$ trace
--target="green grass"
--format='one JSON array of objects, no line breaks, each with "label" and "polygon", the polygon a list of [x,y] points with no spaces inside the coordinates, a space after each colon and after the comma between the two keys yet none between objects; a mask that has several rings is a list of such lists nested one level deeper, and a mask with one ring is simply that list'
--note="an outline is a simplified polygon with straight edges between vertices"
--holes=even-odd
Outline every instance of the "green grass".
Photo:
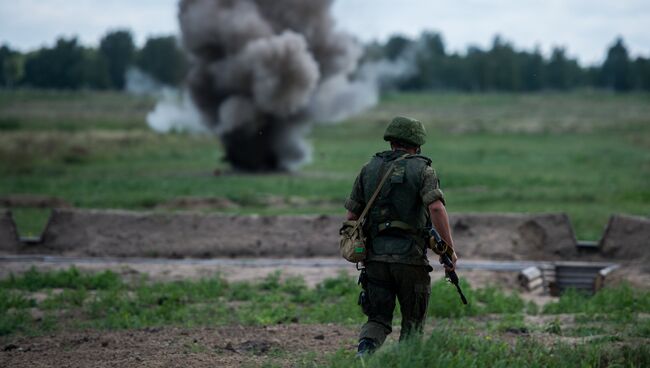
[{"label": "green grass", "polygon": [[[229,324],[262,325],[281,323],[326,323],[361,324],[363,317],[356,303],[359,288],[353,279],[344,275],[323,281],[314,288],[308,288],[302,278],[281,278],[279,273],[271,274],[259,283],[240,282],[230,284],[219,276],[195,281],[152,282],[144,278],[134,283],[125,283],[115,273],[108,271],[92,274],[84,273],[73,267],[67,270],[42,272],[33,268],[18,277],[13,275],[0,281],[0,309],[3,313],[1,325],[12,325],[12,319],[28,308],[36,308],[47,311],[67,310],[76,315],[73,321],[62,321],[58,327],[64,327],[68,322],[79,327],[109,328],[138,328],[169,324],[188,326]],[[515,294],[506,294],[495,288],[472,289],[464,280],[463,285],[472,305],[461,308],[455,289],[443,280],[433,282],[429,315],[438,318],[457,318],[493,314],[523,313],[525,303]],[[41,330],[39,324],[24,323],[3,330],[4,334],[17,332],[34,333]],[[34,292],[46,293],[47,298],[38,303],[32,297]]]},{"label": "green grass", "polygon": [[14,221],[19,230],[22,237],[38,237],[44,229],[51,214],[51,209],[37,208],[14,208],[11,210]]},{"label": "green grass", "polygon": [[[319,125],[307,136],[314,149],[312,162],[294,174],[248,175],[228,172],[218,142],[212,137],[179,134],[159,135],[147,129],[144,118],[152,106],[152,100],[111,93],[59,93],[32,91],[1,92],[0,97],[0,195],[33,194],[58,196],[78,207],[149,210],[176,197],[226,197],[239,206],[221,212],[273,214],[304,213],[341,213],[343,202],[361,165],[374,153],[387,148],[381,137],[386,124],[396,113],[410,115],[423,120],[430,135],[422,153],[431,157],[440,176],[450,212],[537,212],[560,211],[569,213],[579,238],[597,240],[611,213],[627,213],[648,216],[650,210],[650,94],[615,94],[587,91],[565,94],[395,94],[385,96],[376,108],[338,125]],[[39,233],[43,223],[43,212],[27,210],[18,217],[18,225],[23,233]],[[272,205],[268,198],[283,198],[288,205]],[[224,175],[213,176],[214,169],[226,170]]]},{"label": "green grass", "polygon": [[30,291],[37,291],[43,289],[55,288],[76,289],[91,289],[96,290],[117,289],[123,287],[122,281],[118,275],[111,271],[104,271],[100,273],[92,274],[81,273],[77,268],[71,267],[70,269],[50,272],[40,272],[35,268],[31,268],[26,272],[19,276],[11,275],[6,279],[0,281],[0,288],[5,289],[14,289]]},{"label": "green grass", "polygon": [[592,341],[588,344],[574,345],[559,343],[547,346],[533,340],[524,338],[511,343],[489,336],[478,337],[473,334],[465,334],[452,327],[436,329],[426,337],[384,347],[376,353],[362,359],[354,359],[349,352],[343,350],[330,358],[327,366],[332,367],[440,367],[599,367],[641,367],[650,365],[650,347],[646,345],[630,345],[610,344],[607,340]]},{"label": "green grass", "polygon": [[[274,273],[257,283],[242,282],[230,283],[219,276],[192,281],[188,280],[173,282],[153,282],[144,277],[135,282],[127,283],[111,271],[84,273],[73,267],[65,270],[43,272],[33,268],[18,276],[12,275],[0,281],[0,309],[4,312],[11,310],[16,312],[26,308],[38,308],[46,310],[75,309],[81,316],[77,322],[93,327],[110,328],[137,328],[168,324],[193,325],[205,324],[214,325],[236,323],[255,325],[296,322],[305,323],[330,323],[359,324],[363,319],[356,301],[359,289],[354,279],[343,275],[325,281],[310,289],[301,278],[282,278],[280,273]],[[434,318],[451,319],[495,315],[509,316],[498,329],[522,325],[521,316],[538,314],[536,308],[532,308],[515,293],[506,293],[492,286],[476,289],[461,279],[463,288],[470,302],[469,306],[461,306],[456,290],[443,279],[433,281],[428,315]],[[609,322],[628,323],[634,321],[639,313],[650,313],[650,292],[637,291],[626,285],[615,288],[606,288],[593,297],[568,292],[557,301],[546,305],[543,314],[571,313],[577,316],[624,315],[628,318],[611,318]],[[35,292],[47,294],[47,298],[37,303],[32,297]],[[12,319],[9,313],[3,318]],[[594,317],[584,321],[594,321]]]},{"label": "green grass", "polygon": [[[281,281],[278,273],[272,274],[259,283],[228,283],[219,276],[195,281],[183,281],[163,283],[149,281],[145,278],[131,284],[124,283],[115,273],[108,271],[92,274],[82,273],[76,267],[61,271],[43,272],[33,269],[19,276],[12,276],[0,281],[0,335],[19,333],[36,334],[58,328],[104,328],[109,329],[138,328],[162,325],[197,326],[230,324],[263,325],[282,323],[360,323],[361,315],[356,304],[356,295],[359,291],[354,280],[345,276],[326,280],[315,288],[308,288],[301,278],[290,278]],[[46,326],[27,317],[27,309],[35,308],[45,311],[65,310],[75,318],[49,322]],[[33,297],[34,292],[46,293],[47,297],[38,303]]]},{"label": "green grass", "polygon": [[543,313],[548,314],[555,314],[566,313],[581,314],[584,320],[603,319],[634,320],[638,313],[650,313],[650,293],[638,293],[630,285],[625,284],[616,288],[606,288],[592,297],[583,294],[574,290],[570,290],[561,297],[558,301],[547,304],[543,309]]}]

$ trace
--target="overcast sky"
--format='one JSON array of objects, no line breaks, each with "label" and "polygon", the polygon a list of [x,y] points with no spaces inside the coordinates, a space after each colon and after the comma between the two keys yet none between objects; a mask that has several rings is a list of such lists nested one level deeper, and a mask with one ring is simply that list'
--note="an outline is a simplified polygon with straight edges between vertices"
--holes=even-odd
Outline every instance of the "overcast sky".
[{"label": "overcast sky", "polygon": [[[385,39],[394,32],[414,37],[425,29],[442,32],[449,50],[464,51],[469,44],[489,47],[495,34],[499,34],[519,48],[531,49],[538,45],[546,54],[555,45],[565,46],[571,55],[578,58],[583,64],[599,63],[603,60],[605,49],[618,36],[622,36],[632,54],[650,57],[650,0],[644,0],[374,0],[337,0],[332,8],[339,26],[364,41]],[[24,51],[53,43],[57,36],[77,35],[84,44],[94,45],[107,29],[128,28],[132,30],[138,44],[142,44],[147,36],[176,33],[178,29],[176,19],[176,0],[0,0],[0,42]]]}]

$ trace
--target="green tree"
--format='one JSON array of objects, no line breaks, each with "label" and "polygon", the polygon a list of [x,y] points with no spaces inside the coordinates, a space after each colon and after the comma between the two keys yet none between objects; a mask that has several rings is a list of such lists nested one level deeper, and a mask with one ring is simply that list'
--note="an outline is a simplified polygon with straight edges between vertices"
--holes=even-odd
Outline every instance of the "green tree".
[{"label": "green tree", "polygon": [[444,42],[440,33],[428,32],[423,32],[418,41],[417,51],[415,57],[417,72],[414,77],[413,85],[419,89],[441,89],[445,87],[444,74],[446,54]]},{"label": "green tree", "polygon": [[488,64],[486,72],[487,86],[490,89],[514,91],[521,89],[520,72],[520,67],[518,59],[512,45],[504,41],[498,35],[494,37],[492,48],[486,55]]},{"label": "green tree", "polygon": [[83,59],[81,66],[81,76],[82,82],[81,86],[85,88],[96,89],[106,89],[111,88],[112,84],[109,72],[109,66],[107,61],[101,53],[95,49],[85,48]]},{"label": "green tree", "polygon": [[607,58],[603,64],[601,72],[602,74],[602,85],[607,88],[613,89],[617,91],[627,91],[631,89],[632,85],[631,65],[627,50],[622,39],[618,38],[615,42],[609,49],[607,53]]},{"label": "green tree", "polygon": [[408,48],[412,45],[413,41],[401,35],[394,35],[389,38],[384,48],[385,55],[389,60],[394,61],[401,57]]},{"label": "green tree", "polygon": [[537,47],[533,53],[522,52],[519,57],[522,65],[521,70],[521,76],[520,78],[523,84],[522,89],[528,91],[538,91],[544,88],[545,75],[544,71],[545,61],[540,51]]},{"label": "green tree", "polygon": [[568,90],[571,86],[571,60],[568,59],[564,48],[556,47],[552,50],[552,54],[547,66],[546,70],[547,82],[547,86],[553,89],[562,90]]},{"label": "green tree", "polygon": [[77,42],[76,38],[65,39],[60,37],[53,48],[42,48],[28,55],[25,64],[25,73],[24,80],[27,85],[35,87],[70,89],[79,88],[83,83],[83,66],[84,50]]},{"label": "green tree", "polygon": [[27,55],[25,62],[23,83],[28,86],[44,88],[68,89],[89,88],[105,88],[109,86],[108,71],[105,60],[99,56],[96,50],[85,48],[79,45],[76,38],[59,38],[54,47],[50,48],[45,47]]},{"label": "green tree", "polygon": [[161,83],[174,86],[180,84],[186,72],[186,61],[185,56],[178,46],[175,36],[167,36],[165,37],[153,37],[148,39],[142,50],[138,53],[137,60],[137,64],[140,69],[152,76]]},{"label": "green tree", "polygon": [[646,58],[639,57],[634,61],[633,65],[634,87],[637,89],[646,90],[646,91],[650,90],[650,59]]},{"label": "green tree", "polygon": [[15,86],[22,77],[23,65],[23,59],[20,53],[12,49],[7,45],[3,45],[0,49],[0,87],[7,88],[11,88]]},{"label": "green tree", "polygon": [[100,41],[99,51],[101,56],[105,58],[108,69],[111,85],[118,89],[123,89],[125,85],[125,75],[128,67],[134,62],[135,52],[135,48],[132,35],[129,30],[115,30],[107,33]]},{"label": "green tree", "polygon": [[486,53],[478,47],[470,46],[467,51],[466,58],[465,56],[468,71],[467,74],[469,91],[485,91],[490,88],[490,84],[487,57]]}]

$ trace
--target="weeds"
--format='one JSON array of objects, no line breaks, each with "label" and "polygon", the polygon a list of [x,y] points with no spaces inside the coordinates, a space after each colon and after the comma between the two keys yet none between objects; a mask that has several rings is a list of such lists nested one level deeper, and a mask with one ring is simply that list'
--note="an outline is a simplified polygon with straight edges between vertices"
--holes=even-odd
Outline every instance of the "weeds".
[{"label": "weeds", "polygon": [[20,277],[10,275],[8,279],[0,280],[0,288],[9,289],[19,289],[33,291],[49,288],[58,288],[79,289],[83,288],[91,290],[98,290],[111,289],[123,287],[122,281],[118,275],[109,270],[94,274],[84,274],[74,267],[64,270],[49,272],[41,272],[32,267]]},{"label": "weeds", "polygon": [[543,309],[543,313],[548,314],[573,313],[581,314],[581,318],[585,320],[603,319],[608,320],[633,321],[636,317],[638,313],[650,313],[650,293],[634,290],[629,284],[624,284],[615,288],[606,288],[600,291],[593,296],[589,296],[574,290],[570,290],[563,295],[558,301],[547,304]]},{"label": "weeds", "polygon": [[[0,281],[0,308],[5,311],[11,309],[17,311],[29,308],[37,308],[45,311],[68,310],[76,316],[73,321],[61,323],[73,323],[75,327],[106,328],[112,329],[145,327],[171,324],[187,326],[231,324],[264,325],[282,323],[329,323],[360,324],[364,318],[356,302],[360,290],[354,279],[342,274],[335,278],[327,279],[313,288],[308,288],[302,278],[282,278],[280,273],[272,273],[259,283],[238,282],[229,283],[219,276],[194,281],[150,282],[145,278],[132,284],[123,283],[119,276],[110,271],[93,274],[84,273],[74,268],[51,272],[41,272],[33,268],[20,276],[12,276]],[[430,311],[432,317],[459,317],[495,313],[517,313],[523,310],[524,304],[518,296],[505,294],[494,288],[473,290],[463,279],[463,284],[472,302],[469,308],[461,306],[454,289],[443,280],[433,284]],[[23,318],[24,329],[18,323],[4,329],[4,334],[39,328],[39,324]],[[31,292],[47,292],[47,297],[39,303],[29,297]]]},{"label": "weeds", "polygon": [[417,338],[383,347],[376,353],[361,360],[354,359],[350,353],[342,350],[330,357],[327,367],[407,367],[411,368],[426,367],[560,367],[647,366],[650,362],[650,348],[646,345],[610,345],[616,338],[594,340],[589,344],[573,346],[560,343],[547,346],[529,339],[521,339],[512,344],[496,339],[466,335],[452,328],[435,329],[431,335],[421,339]]},{"label": "weeds", "polygon": [[[354,279],[344,274],[326,280],[312,288],[308,288],[303,279],[294,277],[283,279],[281,273],[272,273],[260,282],[255,283],[243,282],[229,283],[219,276],[192,281],[150,282],[145,278],[130,284],[124,283],[118,275],[110,271],[88,274],[73,267],[65,270],[42,272],[33,268],[20,276],[12,275],[0,282],[0,311],[7,312],[2,318],[10,320],[12,315],[29,308],[36,308],[44,311],[69,310],[77,316],[73,322],[78,326],[105,328],[135,328],[171,324],[187,326],[231,324],[264,325],[282,323],[327,323],[360,324],[364,318],[356,302],[360,290]],[[508,294],[494,287],[474,289],[464,280],[460,280],[470,302],[468,306],[461,305],[455,290],[445,280],[437,280],[432,285],[428,314],[433,318],[459,318],[486,315],[503,315],[502,321],[495,326],[498,331],[524,331],[528,329],[521,318],[525,313],[537,314],[537,307],[525,302],[515,293]],[[613,320],[628,324],[635,321],[638,313],[649,311],[650,293],[637,292],[627,285],[616,288],[603,290],[591,298],[571,291],[555,302],[547,305],[543,310],[544,314],[577,313],[576,321]],[[5,321],[4,334],[38,328],[39,324],[20,317],[17,324]],[[557,319],[542,329],[551,334],[561,334],[563,328]],[[633,335],[646,336],[650,330],[648,320],[634,327]],[[38,303],[31,295],[35,292],[46,293],[47,297]],[[394,322],[399,323],[399,312]]]}]

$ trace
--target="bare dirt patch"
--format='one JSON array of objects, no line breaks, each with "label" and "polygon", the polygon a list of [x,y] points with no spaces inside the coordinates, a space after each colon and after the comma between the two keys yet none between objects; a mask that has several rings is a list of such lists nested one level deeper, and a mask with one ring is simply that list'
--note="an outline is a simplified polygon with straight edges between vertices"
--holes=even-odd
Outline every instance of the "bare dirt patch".
[{"label": "bare dirt patch", "polygon": [[10,211],[0,208],[0,252],[16,252],[20,249],[20,245],[17,230]]},{"label": "bare dirt patch", "polygon": [[350,327],[335,325],[310,325],[292,324],[257,327],[231,326],[195,329],[173,328],[151,328],[138,330],[65,332],[39,337],[13,337],[3,342],[0,351],[0,366],[7,367],[177,367],[227,367],[258,366],[265,362],[272,362],[281,366],[294,366],[297,362],[319,360],[326,354],[332,353],[341,348],[353,350],[356,343],[356,330]]},{"label": "bare dirt patch", "polygon": [[650,219],[637,216],[619,215],[615,215],[610,218],[604,234],[600,242],[600,246],[604,255],[612,258],[638,260],[643,259],[647,260],[650,259],[650,253],[648,245],[650,244]]},{"label": "bare dirt patch", "polygon": [[0,207],[11,208],[21,207],[36,208],[69,208],[73,206],[70,203],[59,197],[41,195],[27,194],[14,194],[0,197]]},{"label": "bare dirt patch", "polygon": [[183,210],[191,210],[195,211],[200,210],[219,210],[239,208],[239,204],[227,198],[221,197],[178,197],[156,205],[156,209],[167,210],[174,210],[178,209]]}]

